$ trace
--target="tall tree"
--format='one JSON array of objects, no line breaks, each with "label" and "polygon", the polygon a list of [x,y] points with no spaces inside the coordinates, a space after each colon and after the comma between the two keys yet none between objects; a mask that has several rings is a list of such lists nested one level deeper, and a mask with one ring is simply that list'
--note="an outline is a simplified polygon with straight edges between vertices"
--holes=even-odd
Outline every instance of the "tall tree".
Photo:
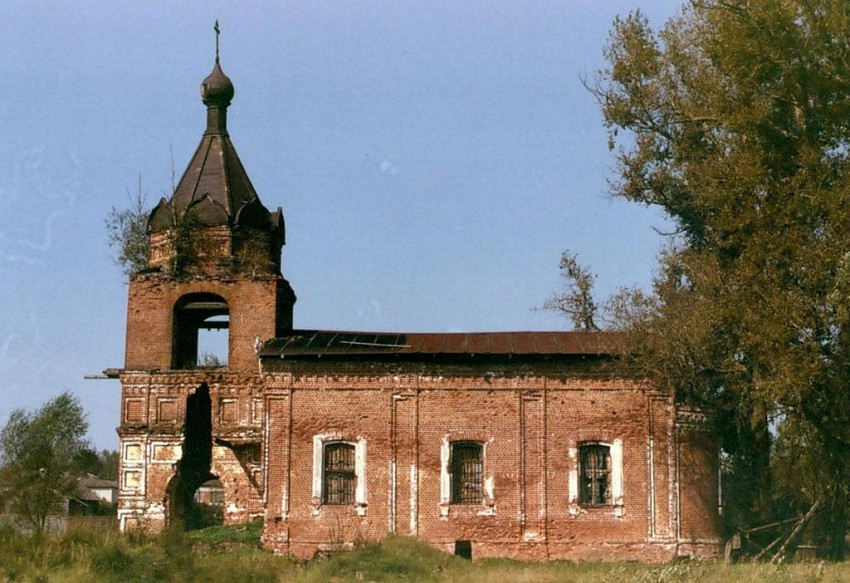
[{"label": "tall tree", "polygon": [[83,409],[77,400],[68,393],[62,393],[32,414],[20,409],[13,411],[7,423],[0,432],[0,499],[5,505],[6,510],[26,521],[38,531],[44,531],[49,517],[63,512],[67,499],[76,496],[83,455],[89,446],[85,437],[88,426]]},{"label": "tall tree", "polygon": [[826,535],[834,556],[843,554],[848,486],[845,470],[850,461],[850,262],[844,259],[850,247],[850,4],[844,0],[694,0],[657,32],[639,12],[616,21],[605,53],[610,67],[601,72],[593,89],[599,99],[619,165],[612,193],[638,203],[661,207],[676,226],[669,251],[663,255],[652,297],[623,294],[617,301],[622,326],[642,337],[637,365],[682,399],[717,404],[727,423],[726,448],[751,477],[756,496],[744,500],[741,521],[776,506],[774,495],[789,496],[769,482],[770,422],[776,423],[782,436],[782,472],[806,472],[809,489],[797,503],[811,504],[823,494],[828,501]]},{"label": "tall tree", "polygon": [[119,460],[118,452],[114,450],[101,449],[100,451],[86,448],[80,452],[77,458],[80,471],[84,473],[93,475],[106,480],[117,480],[117,476]]}]

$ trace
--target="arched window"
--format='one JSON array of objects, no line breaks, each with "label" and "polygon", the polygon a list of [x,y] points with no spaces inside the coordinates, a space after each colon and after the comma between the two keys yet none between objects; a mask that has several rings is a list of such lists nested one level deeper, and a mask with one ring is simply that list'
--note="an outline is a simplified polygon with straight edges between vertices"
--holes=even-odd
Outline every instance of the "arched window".
[{"label": "arched window", "polygon": [[189,369],[207,367],[227,366],[229,346],[229,306],[222,296],[210,293],[193,293],[180,298],[174,308],[174,322],[172,367],[176,369]]}]

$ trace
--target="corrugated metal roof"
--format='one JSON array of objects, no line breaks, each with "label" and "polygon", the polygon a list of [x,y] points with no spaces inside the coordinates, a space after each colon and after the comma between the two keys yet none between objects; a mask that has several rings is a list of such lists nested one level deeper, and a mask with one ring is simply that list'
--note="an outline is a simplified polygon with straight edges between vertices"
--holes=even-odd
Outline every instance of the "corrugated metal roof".
[{"label": "corrugated metal roof", "polygon": [[435,355],[504,355],[613,355],[615,332],[528,332],[440,333],[387,333],[344,331],[294,330],[289,334],[266,342],[260,352],[261,357],[272,358],[361,357]]},{"label": "corrugated metal roof", "polygon": [[80,486],[91,489],[100,488],[118,488],[118,484],[117,480],[110,480],[102,479],[96,476],[90,474],[79,479]]}]

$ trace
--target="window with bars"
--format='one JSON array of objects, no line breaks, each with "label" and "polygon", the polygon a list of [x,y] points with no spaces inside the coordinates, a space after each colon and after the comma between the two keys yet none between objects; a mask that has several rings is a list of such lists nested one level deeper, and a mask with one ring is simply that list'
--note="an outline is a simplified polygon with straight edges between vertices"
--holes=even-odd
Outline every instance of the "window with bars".
[{"label": "window with bars", "polygon": [[579,503],[590,506],[597,505],[607,505],[612,504],[611,484],[611,446],[599,443],[586,443],[579,446],[580,465],[579,470]]},{"label": "window with bars", "polygon": [[483,500],[483,445],[477,442],[455,442],[451,444],[450,464],[451,482],[451,504],[481,504]]},{"label": "window with bars", "polygon": [[324,444],[323,457],[323,489],[322,503],[330,505],[346,505],[353,504],[355,499],[355,445],[343,442],[329,442]]}]

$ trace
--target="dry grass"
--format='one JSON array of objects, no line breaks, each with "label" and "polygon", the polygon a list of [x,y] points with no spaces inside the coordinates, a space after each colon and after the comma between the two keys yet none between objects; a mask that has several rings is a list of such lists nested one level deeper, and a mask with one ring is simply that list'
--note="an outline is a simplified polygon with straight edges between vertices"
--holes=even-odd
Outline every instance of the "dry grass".
[{"label": "dry grass", "polygon": [[433,549],[411,538],[391,537],[379,544],[365,545],[350,553],[338,555],[324,562],[310,565],[295,577],[296,583],[340,583],[352,581],[394,582],[399,581],[451,583],[683,583],[688,582],[711,583],[834,583],[850,581],[850,563],[817,563],[782,565],[754,564],[725,565],[714,562],[683,561],[659,566],[636,564],[573,563],[558,561],[543,563],[528,563],[503,559],[487,559],[469,562]]},{"label": "dry grass", "polygon": [[171,533],[155,536],[120,536],[109,531],[72,530],[60,537],[27,537],[0,530],[0,582],[48,583],[119,582],[186,582],[327,583],[360,582],[513,583],[808,583],[836,583],[850,581],[850,563],[818,563],[781,565],[743,564],[728,566],[711,562],[680,562],[659,566],[632,564],[570,563],[566,562],[526,563],[502,559],[488,559],[471,562],[440,552],[412,538],[391,537],[380,543],[362,545],[352,552],[301,565],[258,549],[259,525],[209,529],[188,534]]}]

